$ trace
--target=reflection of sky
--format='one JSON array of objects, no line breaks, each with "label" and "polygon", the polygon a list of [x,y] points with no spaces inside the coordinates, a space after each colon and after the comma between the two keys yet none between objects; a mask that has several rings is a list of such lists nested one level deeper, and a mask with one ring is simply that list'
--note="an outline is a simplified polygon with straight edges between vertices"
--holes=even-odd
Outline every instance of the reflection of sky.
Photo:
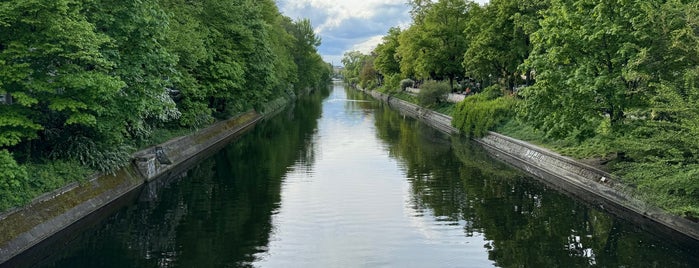
[{"label": "reflection of sky", "polygon": [[[341,86],[337,86],[323,105],[323,114],[314,140],[316,155],[315,163],[298,163],[286,176],[282,190],[282,203],[273,218],[273,231],[268,252],[261,255],[261,259],[257,266],[270,267],[453,267],[461,266],[476,267],[488,267],[493,266],[483,246],[486,242],[480,237],[465,237],[463,224],[436,220],[429,212],[416,212],[410,205],[410,185],[398,162],[390,157],[376,136],[373,116],[358,105],[347,105],[345,93]],[[306,166],[313,166],[312,170],[306,170]]]}]

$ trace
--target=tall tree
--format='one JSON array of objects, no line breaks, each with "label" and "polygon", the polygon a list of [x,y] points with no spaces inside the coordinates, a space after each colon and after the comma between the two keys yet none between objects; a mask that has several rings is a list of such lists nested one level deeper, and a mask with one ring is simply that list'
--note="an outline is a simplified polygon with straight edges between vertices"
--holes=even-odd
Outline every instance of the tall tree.
[{"label": "tall tree", "polygon": [[[401,45],[410,44],[399,50],[399,58],[407,60],[402,69],[414,69],[416,75],[421,78],[444,79],[449,79],[453,88],[453,79],[465,73],[461,63],[467,48],[467,43],[463,32],[469,17],[469,10],[478,5],[470,1],[456,0],[441,0],[435,3],[419,1],[413,1],[413,8],[418,15],[414,15],[415,20],[413,25],[406,32]],[[417,57],[413,62],[412,57]]]},{"label": "tall tree", "polygon": [[643,8],[645,1],[596,1],[588,0],[566,1],[554,0],[544,14],[540,29],[532,35],[534,49],[525,66],[536,71],[537,83],[523,91],[525,101],[520,110],[526,119],[537,127],[544,130],[551,136],[558,137],[574,134],[580,138],[591,136],[603,121],[607,121],[613,131],[620,131],[628,112],[648,106],[648,97],[653,93],[648,83],[657,78],[640,75],[635,70],[641,66],[633,64],[647,52],[643,47],[648,46],[638,35],[645,35],[648,29],[640,28],[635,18],[647,16]]},{"label": "tall tree", "polygon": [[398,39],[401,33],[400,28],[396,27],[391,27],[386,36],[383,37],[383,42],[378,45],[377,46],[374,51],[376,57],[374,61],[374,65],[377,71],[384,75],[396,74],[400,73],[400,65],[396,57],[396,51],[399,45]]},{"label": "tall tree", "polygon": [[295,39],[295,44],[292,52],[294,56],[294,60],[297,66],[298,70],[297,82],[295,90],[300,91],[315,86],[314,83],[320,76],[318,72],[321,71],[318,66],[323,60],[313,55],[317,55],[317,48],[321,43],[321,38],[315,35],[310,19],[302,19],[293,22],[289,20],[286,21],[287,31],[293,35]]},{"label": "tall tree", "polygon": [[471,18],[465,30],[465,34],[469,41],[469,46],[464,56],[463,65],[468,75],[482,81],[488,80],[493,76],[498,80],[503,82],[503,86],[512,88],[518,83],[522,75],[529,77],[530,72],[526,68],[522,74],[517,69],[529,55],[531,49],[530,34],[536,30],[539,19],[538,12],[545,8],[546,0],[534,1],[494,0],[484,7],[474,7],[471,11]]},{"label": "tall tree", "polygon": [[[92,137],[111,136],[112,129],[106,128],[98,118],[103,116],[109,112],[107,106],[125,85],[121,80],[111,74],[115,65],[102,55],[101,50],[107,46],[110,40],[106,35],[97,32],[93,24],[89,22],[85,15],[85,5],[91,1],[53,0],[38,0],[34,1],[6,1],[2,3],[0,19],[0,79],[3,93],[9,93],[14,102],[10,105],[0,105],[3,115],[0,121],[0,143],[4,146],[16,145],[20,143],[31,152],[40,153],[41,149],[32,151],[31,147],[42,148],[51,145],[57,136],[66,137],[83,133]],[[32,143],[26,141],[33,138],[39,138]],[[17,152],[27,152],[18,148]]]},{"label": "tall tree", "polygon": [[165,122],[177,119],[181,115],[174,102],[168,93],[168,89],[172,88],[172,80],[176,79],[179,74],[175,72],[176,57],[164,47],[168,25],[168,18],[156,0],[130,0],[126,1],[114,0],[95,0],[94,6],[90,7],[90,19],[96,26],[98,30],[111,37],[109,45],[103,49],[103,54],[111,61],[115,63],[113,75],[126,83],[109,105],[109,110],[104,114],[109,117],[102,120],[105,124],[109,123],[114,131],[126,135],[130,138],[142,139],[148,137],[153,128]]},{"label": "tall tree", "polygon": [[172,77],[172,91],[181,114],[179,124],[186,127],[202,127],[213,121],[212,110],[209,106],[209,96],[210,90],[205,87],[200,75],[202,69],[207,69],[206,63],[210,58],[208,37],[211,33],[203,19],[204,3],[200,1],[172,0],[161,0],[160,4],[170,17],[164,44],[169,52],[177,56],[177,64],[175,68],[178,75]]}]

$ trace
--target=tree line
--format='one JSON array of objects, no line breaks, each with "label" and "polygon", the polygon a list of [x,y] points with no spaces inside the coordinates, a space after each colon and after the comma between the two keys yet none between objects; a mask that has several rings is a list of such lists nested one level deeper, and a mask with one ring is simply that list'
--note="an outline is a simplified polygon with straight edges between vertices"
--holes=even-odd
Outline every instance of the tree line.
[{"label": "tree line", "polygon": [[321,40],[314,33],[310,21],[306,19],[293,20],[281,14],[273,0],[118,0],[12,0],[0,2],[0,149],[0,193],[3,199],[26,199],[12,192],[46,183],[31,174],[34,166],[49,163],[67,163],[99,171],[111,171],[128,163],[130,155],[141,143],[166,130],[194,129],[251,109],[260,109],[268,100],[291,95],[327,82],[332,71],[316,52]]},{"label": "tree line", "polygon": [[699,217],[699,140],[699,53],[699,2],[688,0],[615,0],[605,1],[583,0],[537,0],[531,1],[493,0],[482,6],[470,1],[458,0],[410,0],[412,24],[405,29],[391,28],[377,47],[368,55],[355,51],[344,54],[345,76],[348,81],[366,88],[377,88],[389,92],[400,91],[399,81],[408,78],[415,80],[443,80],[450,84],[453,91],[470,90],[488,92],[469,97],[454,108],[454,125],[467,134],[480,135],[491,129],[505,125],[530,132],[531,136],[543,136],[542,142],[561,146],[563,151],[574,156],[608,158],[608,169],[625,178],[642,192],[653,192],[649,199],[674,212],[693,218]]}]

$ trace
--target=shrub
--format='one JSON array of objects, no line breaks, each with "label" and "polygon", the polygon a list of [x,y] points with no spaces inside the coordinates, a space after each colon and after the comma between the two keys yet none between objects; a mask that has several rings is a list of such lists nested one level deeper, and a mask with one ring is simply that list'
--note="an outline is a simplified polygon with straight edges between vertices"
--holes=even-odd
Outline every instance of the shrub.
[{"label": "shrub", "polygon": [[480,137],[484,136],[487,132],[505,121],[514,115],[514,110],[515,98],[507,96],[503,97],[498,97],[499,88],[495,92],[491,86],[485,92],[470,96],[463,101],[457,104],[453,116],[452,125],[458,129],[467,136]]},{"label": "shrub", "polygon": [[392,74],[384,76],[384,80],[383,91],[386,92],[397,92],[401,85],[400,75],[398,74]]},{"label": "shrub", "polygon": [[401,91],[403,91],[407,89],[405,88],[412,87],[413,87],[415,82],[413,80],[409,79],[404,79],[400,81],[400,87]]},{"label": "shrub", "polygon": [[367,90],[372,90],[377,88],[377,84],[376,80],[372,79],[368,80],[364,80],[360,81],[359,86],[364,89]]},{"label": "shrub", "polygon": [[424,83],[420,88],[420,91],[418,95],[418,104],[424,107],[432,107],[439,103],[445,102],[448,94],[451,90],[449,84],[446,82],[440,82],[429,80]]},{"label": "shrub", "polygon": [[87,137],[83,136],[70,136],[61,146],[57,146],[49,156],[55,160],[64,159],[69,159],[77,161],[81,164],[98,171],[102,172],[113,173],[120,168],[127,165],[131,158],[131,154],[135,149],[127,144],[114,145],[110,145],[98,143]]},{"label": "shrub", "polygon": [[10,208],[24,203],[30,199],[30,197],[27,193],[28,183],[27,184],[28,175],[26,169],[18,164],[13,157],[11,153],[6,150],[0,150],[0,211],[4,211]]}]

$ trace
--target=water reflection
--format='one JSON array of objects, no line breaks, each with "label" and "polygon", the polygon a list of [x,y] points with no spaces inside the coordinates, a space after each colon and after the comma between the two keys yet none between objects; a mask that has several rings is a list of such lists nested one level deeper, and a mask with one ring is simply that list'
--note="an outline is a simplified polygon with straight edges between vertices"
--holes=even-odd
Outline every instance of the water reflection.
[{"label": "water reflection", "polygon": [[345,91],[341,85],[335,85],[334,92],[322,91],[303,99],[293,108],[257,126],[255,130],[199,164],[159,192],[121,211],[75,239],[54,247],[55,254],[41,263],[50,267],[493,267],[699,267],[693,251],[682,251],[607,214],[587,206],[540,184],[518,171],[488,157],[482,149],[461,138],[448,136],[404,116],[356,91]]},{"label": "water reflection", "polygon": [[254,255],[266,250],[272,228],[270,221],[273,211],[279,206],[281,179],[289,167],[299,162],[312,164],[314,160],[311,138],[317,127],[317,120],[321,115],[320,101],[330,92],[326,89],[300,100],[297,104],[274,118],[262,123],[253,131],[188,171],[186,175],[160,191],[156,199],[146,198],[136,205],[122,210],[99,226],[89,231],[57,249],[57,254],[43,261],[42,265],[49,267],[207,267],[248,266],[255,260]]},{"label": "water reflection", "polygon": [[375,112],[377,135],[387,144],[392,157],[398,158],[405,167],[408,179],[411,183],[411,206],[420,214],[429,212],[438,220],[462,226],[465,236],[483,235],[488,242],[484,245],[488,252],[488,258],[501,267],[697,267],[699,263],[691,250],[682,250],[609,215],[587,206],[540,184],[507,166],[491,159],[484,151],[467,140],[456,137],[448,137],[418,122],[408,120],[385,107],[379,107]]}]

